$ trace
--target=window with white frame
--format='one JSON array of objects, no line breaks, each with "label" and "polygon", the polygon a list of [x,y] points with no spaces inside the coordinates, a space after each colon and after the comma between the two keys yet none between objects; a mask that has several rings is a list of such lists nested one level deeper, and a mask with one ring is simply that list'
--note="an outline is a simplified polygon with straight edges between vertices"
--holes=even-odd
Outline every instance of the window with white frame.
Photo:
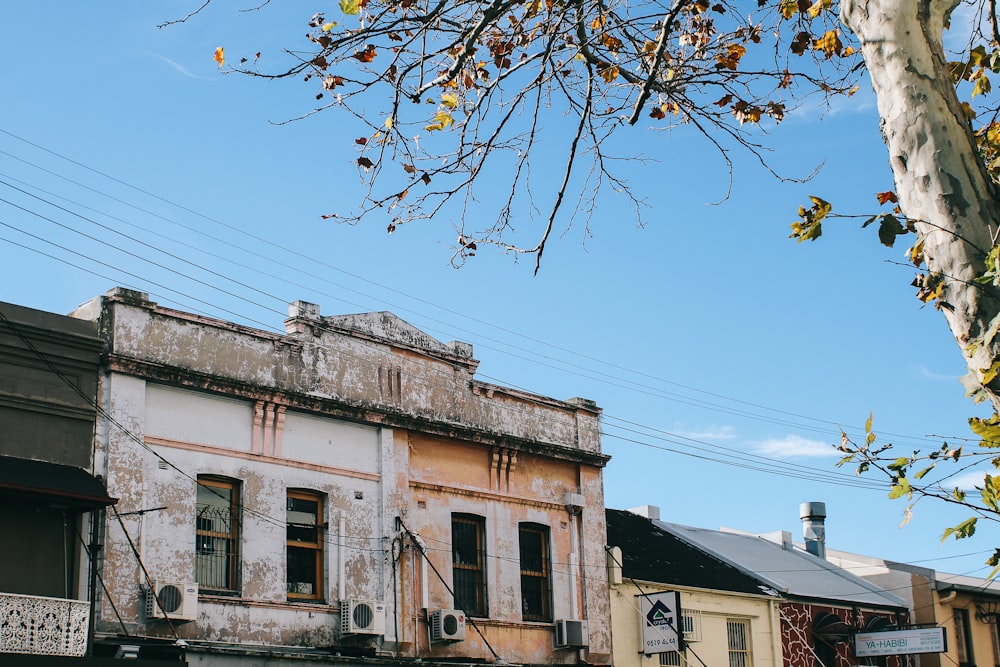
[{"label": "window with white frame", "polygon": [[727,636],[730,667],[752,667],[752,658],[750,636],[750,621],[746,619],[727,619]]}]

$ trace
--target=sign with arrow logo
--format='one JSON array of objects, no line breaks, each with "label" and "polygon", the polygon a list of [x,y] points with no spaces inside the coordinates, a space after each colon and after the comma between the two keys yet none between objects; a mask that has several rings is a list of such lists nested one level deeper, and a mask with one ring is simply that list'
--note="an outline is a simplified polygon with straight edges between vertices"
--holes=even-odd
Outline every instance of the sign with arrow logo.
[{"label": "sign with arrow logo", "polygon": [[666,592],[646,594],[639,596],[642,619],[642,630],[643,652],[647,655],[683,650],[683,638],[680,628],[682,623],[679,593],[675,590]]}]

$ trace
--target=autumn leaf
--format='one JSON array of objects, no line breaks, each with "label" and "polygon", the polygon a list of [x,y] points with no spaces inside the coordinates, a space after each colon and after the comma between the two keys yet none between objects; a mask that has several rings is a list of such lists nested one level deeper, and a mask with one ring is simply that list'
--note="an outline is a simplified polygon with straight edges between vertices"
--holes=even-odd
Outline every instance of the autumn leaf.
[{"label": "autumn leaf", "polygon": [[807,240],[813,241],[822,235],[822,220],[832,211],[832,205],[819,197],[811,196],[812,206],[808,209],[800,206],[798,212],[800,220],[791,225],[793,233],[789,236],[800,242]]},{"label": "autumn leaf", "polygon": [[431,180],[430,176],[425,172],[426,173],[423,173],[420,180],[426,185],[430,184]]},{"label": "autumn leaf", "polygon": [[615,53],[621,50],[623,44],[621,40],[609,34],[602,35],[602,43],[606,48]]},{"label": "autumn leaf", "polygon": [[839,54],[844,47],[840,39],[838,30],[830,30],[825,33],[823,37],[814,41],[813,50],[821,51],[825,54],[826,58],[830,58],[834,55]]},{"label": "autumn leaf", "polygon": [[458,102],[457,95],[449,93],[445,93],[441,95],[441,104],[449,109],[454,109],[457,105]]},{"label": "autumn leaf", "polygon": [[733,95],[728,94],[713,103],[717,106],[721,108],[731,103],[733,99]]},{"label": "autumn leaf", "polygon": [[896,499],[905,496],[912,497],[912,492],[908,480],[904,477],[899,477],[892,486],[888,497],[891,499]]},{"label": "autumn leaf", "polygon": [[328,32],[338,25],[337,22],[333,21],[334,22],[329,22],[324,24],[321,28],[322,31],[327,32]]},{"label": "autumn leaf", "polygon": [[343,85],[343,79],[338,76],[329,75],[324,79],[323,84],[323,88],[327,90],[331,90],[335,89],[339,85]]},{"label": "autumn leaf", "polygon": [[664,119],[666,115],[664,111],[662,106],[655,106],[651,108],[649,116],[654,119],[659,120]]},{"label": "autumn leaf", "polygon": [[822,11],[829,9],[832,4],[832,0],[817,0],[808,8],[808,14],[811,19],[817,18]]},{"label": "autumn leaf", "polygon": [[982,438],[980,446],[988,448],[1000,448],[1000,416],[995,414],[990,418],[986,419],[978,418],[972,418],[968,419],[971,430]]},{"label": "autumn leaf", "polygon": [[619,68],[615,64],[614,65],[597,70],[599,74],[606,83],[610,84],[619,76]]},{"label": "autumn leaf", "polygon": [[730,44],[727,48],[725,54],[720,54],[716,56],[717,61],[716,66],[717,69],[723,69],[736,70],[741,59],[746,52],[746,47],[739,44]]},{"label": "autumn leaf", "polygon": [[359,0],[340,0],[340,10],[346,15],[357,15],[360,10],[360,4]]},{"label": "autumn leaf", "polygon": [[897,195],[892,191],[886,191],[875,194],[879,203],[883,205],[888,202],[897,203],[898,199]]},{"label": "autumn leaf", "polygon": [[991,84],[988,78],[983,74],[977,78],[973,86],[973,90],[970,96],[973,98],[980,94],[988,94],[991,90]]},{"label": "autumn leaf", "polygon": [[791,19],[799,10],[798,0],[781,0],[779,9],[781,14],[784,19]]},{"label": "autumn leaf", "polygon": [[363,146],[367,144],[368,140],[366,137],[360,137],[355,140],[355,143]]},{"label": "autumn leaf", "polygon": [[428,131],[438,131],[443,130],[452,124],[454,121],[453,117],[445,111],[438,111],[433,118],[431,123],[423,128]]},{"label": "autumn leaf", "polygon": [[976,518],[970,518],[954,527],[947,529],[941,537],[941,542],[945,541],[948,537],[953,535],[957,539],[961,539],[973,536],[975,532],[977,520]]},{"label": "autumn leaf", "polygon": [[217,63],[219,68],[223,67],[224,63],[224,51],[223,47],[219,46],[215,49],[213,58]]},{"label": "autumn leaf", "polygon": [[406,164],[405,162],[402,166],[402,167],[406,173],[410,174],[414,174],[416,172],[416,168],[411,164]]},{"label": "autumn leaf", "polygon": [[377,54],[374,45],[369,44],[364,51],[357,52],[353,54],[354,58],[364,63],[371,63]]},{"label": "autumn leaf", "polygon": [[797,55],[803,55],[812,42],[812,34],[806,31],[798,32],[790,45],[790,50]]},{"label": "autumn leaf", "polygon": [[357,164],[363,168],[367,171],[375,165],[369,158],[362,156],[357,159]]}]

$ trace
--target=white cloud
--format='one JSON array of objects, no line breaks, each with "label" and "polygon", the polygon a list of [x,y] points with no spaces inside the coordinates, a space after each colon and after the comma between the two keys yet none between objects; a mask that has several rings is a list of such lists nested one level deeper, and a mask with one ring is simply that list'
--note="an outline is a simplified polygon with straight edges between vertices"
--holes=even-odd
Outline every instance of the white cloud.
[{"label": "white cloud", "polygon": [[187,77],[202,80],[207,80],[207,77],[200,76],[195,74],[180,64],[164,56],[160,55],[159,58],[181,74]]},{"label": "white cloud", "polygon": [[754,443],[754,453],[771,457],[827,457],[839,455],[832,443],[825,441],[808,439],[794,434],[790,434],[780,438],[772,438]]},{"label": "white cloud", "polygon": [[983,487],[985,471],[970,471],[961,475],[946,480],[942,482],[942,486],[947,489],[956,487],[965,491],[973,491],[975,486]]},{"label": "white cloud", "polygon": [[734,427],[730,426],[716,426],[712,425],[697,431],[679,431],[677,434],[685,438],[712,442],[722,440],[734,440],[737,436]]},{"label": "white cloud", "polygon": [[948,374],[936,373],[932,371],[924,365],[915,365],[913,368],[914,372],[917,376],[925,379],[958,382],[958,377],[954,374]]}]

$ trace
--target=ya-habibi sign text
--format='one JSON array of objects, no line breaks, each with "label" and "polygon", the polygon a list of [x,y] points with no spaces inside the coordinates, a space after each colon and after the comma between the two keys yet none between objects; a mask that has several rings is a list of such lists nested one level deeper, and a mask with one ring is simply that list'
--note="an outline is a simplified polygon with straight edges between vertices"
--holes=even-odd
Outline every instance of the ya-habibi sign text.
[{"label": "ya-habibi sign text", "polygon": [[679,629],[682,623],[679,592],[674,591],[669,591],[653,594],[646,594],[639,596],[642,627],[643,653],[647,655],[683,650],[683,637]]},{"label": "ya-habibi sign text", "polygon": [[857,657],[896,655],[907,654],[945,652],[947,648],[945,640],[945,632],[943,627],[933,627],[902,630],[862,633],[855,634],[855,653]]}]

